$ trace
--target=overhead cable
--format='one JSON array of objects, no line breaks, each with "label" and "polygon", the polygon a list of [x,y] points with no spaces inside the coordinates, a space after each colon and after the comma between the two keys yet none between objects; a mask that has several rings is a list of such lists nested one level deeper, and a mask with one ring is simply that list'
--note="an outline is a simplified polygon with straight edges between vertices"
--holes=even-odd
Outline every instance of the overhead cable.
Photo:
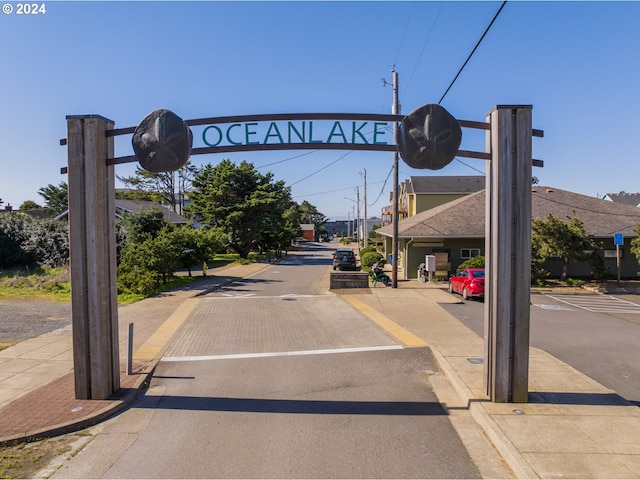
[{"label": "overhead cable", "polygon": [[468,57],[445,92],[440,99],[438,103],[441,104],[443,100],[471,58],[490,29],[504,7],[508,2],[505,0],[500,7],[481,37]]}]

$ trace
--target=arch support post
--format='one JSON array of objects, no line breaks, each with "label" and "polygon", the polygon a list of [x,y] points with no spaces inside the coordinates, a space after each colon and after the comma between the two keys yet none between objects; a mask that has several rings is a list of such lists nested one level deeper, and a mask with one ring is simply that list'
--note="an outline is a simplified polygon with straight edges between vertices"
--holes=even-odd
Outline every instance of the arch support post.
[{"label": "arch support post", "polygon": [[114,167],[107,164],[107,159],[113,157],[114,142],[112,137],[107,138],[106,131],[112,129],[114,125],[112,121],[97,115],[67,116],[68,184],[72,315],[75,393],[76,399],[106,399],[120,388],[120,367],[118,338],[115,211],[115,188]]},{"label": "arch support post", "polygon": [[532,107],[519,105],[499,105],[489,112],[487,120],[491,127],[487,135],[487,148],[491,155],[486,171],[485,302],[485,369],[484,382],[485,392],[493,402],[528,402],[528,381],[530,329],[531,245]]}]

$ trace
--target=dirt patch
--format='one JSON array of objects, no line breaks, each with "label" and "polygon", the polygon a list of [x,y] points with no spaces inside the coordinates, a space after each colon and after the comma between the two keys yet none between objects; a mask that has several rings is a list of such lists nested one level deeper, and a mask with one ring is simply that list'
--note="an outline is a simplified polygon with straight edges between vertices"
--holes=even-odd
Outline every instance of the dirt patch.
[{"label": "dirt patch", "polygon": [[89,430],[42,440],[14,445],[0,448],[0,479],[41,478],[48,478],[69,458],[74,456],[95,437]]}]

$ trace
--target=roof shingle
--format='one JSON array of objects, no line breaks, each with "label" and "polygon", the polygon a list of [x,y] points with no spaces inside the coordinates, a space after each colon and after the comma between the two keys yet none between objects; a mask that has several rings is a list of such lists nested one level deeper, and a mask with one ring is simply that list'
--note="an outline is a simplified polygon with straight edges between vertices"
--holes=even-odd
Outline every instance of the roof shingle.
[{"label": "roof shingle", "polygon": [[[535,186],[531,188],[532,200],[532,217],[543,220],[550,214],[564,221],[577,217],[584,223],[585,233],[597,237],[610,237],[616,232],[635,237],[634,228],[640,224],[640,211],[637,207],[613,202],[545,186]],[[398,227],[398,236],[405,238],[483,237],[485,233],[485,191],[482,190],[400,221]],[[392,236],[392,226],[388,225],[377,230],[381,235]]]}]

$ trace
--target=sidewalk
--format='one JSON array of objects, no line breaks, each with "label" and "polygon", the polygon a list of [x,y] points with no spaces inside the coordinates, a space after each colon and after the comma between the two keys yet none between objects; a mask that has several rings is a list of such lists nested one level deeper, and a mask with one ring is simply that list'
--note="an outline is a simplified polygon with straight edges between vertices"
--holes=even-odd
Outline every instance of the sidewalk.
[{"label": "sidewalk", "polygon": [[[209,270],[209,276],[198,280],[186,287],[159,295],[130,305],[120,306],[118,310],[121,368],[121,389],[109,400],[75,400],[71,326],[17,344],[0,352],[0,444],[63,434],[81,429],[100,422],[129,405],[136,397],[139,390],[149,378],[168,341],[166,324],[174,324],[181,320],[180,306],[198,295],[222,285],[253,275],[270,265],[262,263],[246,265],[237,265]],[[127,337],[129,323],[134,323],[133,362],[132,375],[126,375]]]},{"label": "sidewalk", "polygon": [[[332,291],[386,329],[390,323],[427,343],[456,394],[439,398],[452,415],[469,411],[518,478],[640,478],[640,410],[601,385],[541,350],[530,348],[530,402],[525,404],[499,404],[489,402],[483,391],[483,340],[444,310],[440,305],[459,302],[460,298],[449,294],[438,285],[413,281],[399,281],[397,289],[382,287]],[[220,284],[253,275],[269,264],[252,264],[219,270],[190,287],[119,308],[122,365],[125,359],[127,324],[134,322],[134,375],[121,375],[122,388],[114,398],[104,401],[74,400],[70,328],[22,342],[0,353],[0,442],[64,433],[94,424],[115,413],[133,401],[138,391],[148,379],[172,334],[185,318],[179,306],[198,300],[194,297]],[[323,293],[328,293],[330,266],[322,283]]]},{"label": "sidewalk", "polygon": [[372,295],[360,295],[360,299],[398,324],[427,342],[446,377],[456,391],[458,397],[441,402],[450,411],[468,409],[518,478],[640,478],[640,409],[573,368],[541,350],[530,348],[529,403],[491,403],[483,391],[483,374],[484,340],[446,312],[439,304],[458,303],[460,298],[435,285],[408,281],[398,283],[398,289],[371,287]]}]

